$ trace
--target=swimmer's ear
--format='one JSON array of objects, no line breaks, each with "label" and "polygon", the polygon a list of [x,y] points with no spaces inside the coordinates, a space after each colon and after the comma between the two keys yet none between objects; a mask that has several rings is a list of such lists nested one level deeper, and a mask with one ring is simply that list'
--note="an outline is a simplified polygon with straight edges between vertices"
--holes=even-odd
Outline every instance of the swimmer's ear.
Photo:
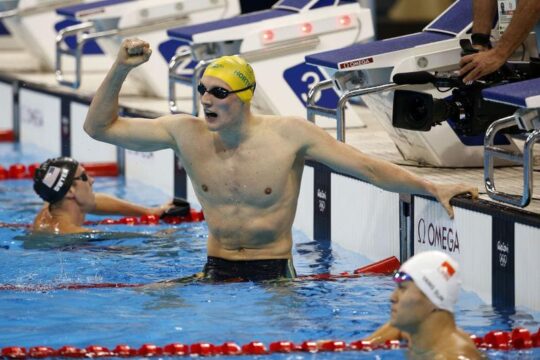
[{"label": "swimmer's ear", "polygon": [[66,194],[65,194],[64,198],[68,198],[71,199],[75,198],[75,190],[74,190],[72,185]]}]

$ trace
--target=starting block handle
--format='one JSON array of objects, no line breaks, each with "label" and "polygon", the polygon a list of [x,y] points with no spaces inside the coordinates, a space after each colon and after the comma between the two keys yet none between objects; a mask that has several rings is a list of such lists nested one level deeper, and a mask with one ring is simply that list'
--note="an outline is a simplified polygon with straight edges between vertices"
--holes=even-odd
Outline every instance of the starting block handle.
[{"label": "starting block handle", "polygon": [[[524,144],[523,154],[516,153],[496,146],[494,144],[497,133],[502,130],[519,124],[518,119],[514,115],[500,119],[491,124],[487,130],[484,141],[484,180],[487,193],[493,199],[523,208],[529,204],[531,199],[533,186],[533,147],[540,139],[540,129],[536,129],[530,132]],[[510,194],[497,190],[495,185],[494,170],[494,159],[497,158],[513,161],[523,166],[523,190],[522,195]]]},{"label": "starting block handle", "polygon": [[345,115],[346,105],[350,99],[355,97],[373,93],[392,90],[404,86],[393,83],[384,84],[369,86],[352,90],[345,90],[340,97],[338,102],[338,106],[336,110],[337,132],[337,139],[340,141],[345,142]]},{"label": "starting block handle", "polygon": [[324,116],[336,119],[336,109],[328,108],[316,105],[315,100],[318,94],[324,90],[328,89],[333,87],[333,79],[328,79],[318,83],[310,89],[308,93],[306,105],[307,113],[307,118],[310,122],[315,123],[315,116],[318,115]]},{"label": "starting block handle", "polygon": [[178,67],[188,60],[192,59],[192,52],[191,48],[180,52],[171,58],[169,65],[169,76],[168,74],[169,82],[169,109],[172,114],[181,113],[177,105],[176,84],[180,83],[188,85],[192,88],[192,116],[198,116],[199,112],[199,94],[197,91],[197,85],[200,78],[207,65],[213,60],[202,60],[198,62],[194,69],[192,77],[180,74],[177,71]]},{"label": "starting block handle", "polygon": [[[86,40],[84,37],[81,42],[79,34],[94,28],[93,23],[89,22],[84,22],[80,24],[69,26],[59,31],[59,32],[56,38],[56,55],[55,76],[58,83],[75,89],[79,88],[81,81],[81,63],[82,49]],[[75,80],[73,81],[66,80],[62,66],[62,56],[65,55],[75,57]],[[77,45],[75,49],[71,49],[65,45],[64,41],[67,36],[77,36]]]}]

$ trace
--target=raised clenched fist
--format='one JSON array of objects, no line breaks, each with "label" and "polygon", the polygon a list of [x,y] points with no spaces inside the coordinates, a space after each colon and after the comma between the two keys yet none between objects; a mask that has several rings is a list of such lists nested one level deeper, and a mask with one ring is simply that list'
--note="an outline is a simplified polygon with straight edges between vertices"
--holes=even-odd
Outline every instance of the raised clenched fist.
[{"label": "raised clenched fist", "polygon": [[142,40],[134,38],[136,39],[126,39],[122,42],[120,50],[118,54],[117,59],[118,64],[122,65],[126,65],[130,67],[135,67],[148,61],[151,55],[152,51],[149,44]]}]

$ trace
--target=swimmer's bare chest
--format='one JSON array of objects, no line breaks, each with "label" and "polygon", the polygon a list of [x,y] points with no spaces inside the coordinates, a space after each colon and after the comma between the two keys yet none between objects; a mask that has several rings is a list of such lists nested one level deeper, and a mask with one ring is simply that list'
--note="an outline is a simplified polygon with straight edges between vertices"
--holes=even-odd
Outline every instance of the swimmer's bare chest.
[{"label": "swimmer's bare chest", "polygon": [[283,197],[288,197],[289,193],[298,191],[297,179],[301,176],[303,164],[300,165],[295,153],[276,150],[272,152],[272,148],[255,147],[246,149],[233,151],[210,152],[192,162],[188,172],[200,200],[216,206],[223,205],[243,205],[256,208],[266,208],[280,202]]}]

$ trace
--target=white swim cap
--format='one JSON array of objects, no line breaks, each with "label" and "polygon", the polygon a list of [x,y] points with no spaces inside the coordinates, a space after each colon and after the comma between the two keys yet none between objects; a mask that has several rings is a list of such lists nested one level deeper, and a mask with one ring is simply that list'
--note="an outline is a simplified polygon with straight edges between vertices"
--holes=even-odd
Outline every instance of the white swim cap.
[{"label": "white swim cap", "polygon": [[399,281],[399,273],[404,273],[410,276],[416,285],[428,298],[433,304],[439,308],[450,312],[454,312],[454,306],[457,301],[461,284],[459,265],[448,255],[439,251],[428,251],[417,254],[403,264],[396,276],[397,281]]}]

